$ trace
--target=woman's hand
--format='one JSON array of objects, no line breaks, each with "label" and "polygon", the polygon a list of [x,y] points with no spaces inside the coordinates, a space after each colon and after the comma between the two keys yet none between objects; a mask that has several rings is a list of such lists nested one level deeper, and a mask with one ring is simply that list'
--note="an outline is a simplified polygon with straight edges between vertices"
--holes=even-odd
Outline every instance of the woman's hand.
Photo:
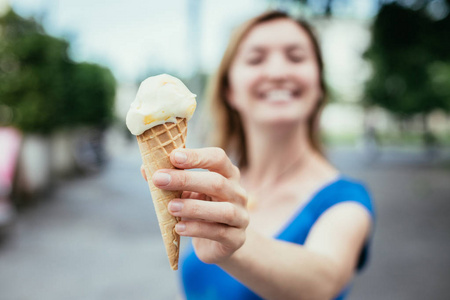
[{"label": "woman's hand", "polygon": [[[157,171],[153,176],[153,183],[159,188],[167,190],[184,190],[181,199],[173,199],[168,206],[170,214],[182,218],[175,228],[180,235],[193,237],[193,244],[197,255],[204,263],[220,263],[229,257],[244,244],[246,236],[245,231],[249,222],[246,206],[247,199],[245,191],[240,185],[240,173],[238,168],[233,165],[223,150],[219,148],[204,148],[195,150],[181,149],[173,151],[170,157],[172,164],[180,170],[171,170],[165,169]],[[185,169],[206,169],[210,172],[185,171]]]}]

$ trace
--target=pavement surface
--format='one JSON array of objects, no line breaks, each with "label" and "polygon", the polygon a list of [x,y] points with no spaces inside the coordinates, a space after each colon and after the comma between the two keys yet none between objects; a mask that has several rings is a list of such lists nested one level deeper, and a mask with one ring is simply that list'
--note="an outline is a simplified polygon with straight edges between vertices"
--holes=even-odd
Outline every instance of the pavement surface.
[{"label": "pavement surface", "polygon": [[[57,181],[54,190],[32,206],[20,211],[9,235],[0,245],[0,300],[122,300],[175,299],[178,289],[178,273],[171,270],[168,263],[147,186],[139,174],[140,158],[136,143],[131,143],[118,153],[114,153],[110,162],[99,174]],[[435,153],[431,159],[416,151],[386,150],[381,156],[368,158],[357,149],[336,149],[330,152],[330,158],[345,174],[361,179],[367,183],[376,202],[377,212],[377,222],[369,267],[356,277],[350,300],[369,299],[450,299],[450,207],[450,157]],[[183,238],[182,245],[188,241]]]}]

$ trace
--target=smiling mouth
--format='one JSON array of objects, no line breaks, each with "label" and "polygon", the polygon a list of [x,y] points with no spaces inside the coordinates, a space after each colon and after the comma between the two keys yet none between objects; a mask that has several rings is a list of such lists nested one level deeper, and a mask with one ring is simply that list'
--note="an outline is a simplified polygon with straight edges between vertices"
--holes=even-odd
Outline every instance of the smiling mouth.
[{"label": "smiling mouth", "polygon": [[271,89],[271,90],[259,92],[258,95],[258,99],[266,101],[272,103],[286,103],[297,100],[301,94],[299,89]]}]

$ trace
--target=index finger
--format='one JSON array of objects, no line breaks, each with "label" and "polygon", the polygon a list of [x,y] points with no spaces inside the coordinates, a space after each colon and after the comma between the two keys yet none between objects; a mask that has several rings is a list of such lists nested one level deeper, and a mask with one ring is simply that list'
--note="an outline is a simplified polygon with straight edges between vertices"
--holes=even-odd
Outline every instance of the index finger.
[{"label": "index finger", "polygon": [[177,149],[172,152],[170,158],[173,165],[178,168],[183,169],[193,169],[197,168],[206,169],[210,171],[218,173],[229,179],[234,178],[239,179],[240,175],[239,169],[233,165],[223,149],[215,147],[208,147],[210,148],[190,149]]}]

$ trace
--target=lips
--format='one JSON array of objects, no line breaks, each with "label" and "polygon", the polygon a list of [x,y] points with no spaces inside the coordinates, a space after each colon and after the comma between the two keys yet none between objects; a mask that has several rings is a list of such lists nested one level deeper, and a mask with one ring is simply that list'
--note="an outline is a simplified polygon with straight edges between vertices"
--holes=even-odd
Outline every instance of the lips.
[{"label": "lips", "polygon": [[285,103],[293,101],[298,100],[300,95],[300,89],[296,88],[275,88],[271,89],[261,90],[257,92],[258,99],[272,103]]}]

